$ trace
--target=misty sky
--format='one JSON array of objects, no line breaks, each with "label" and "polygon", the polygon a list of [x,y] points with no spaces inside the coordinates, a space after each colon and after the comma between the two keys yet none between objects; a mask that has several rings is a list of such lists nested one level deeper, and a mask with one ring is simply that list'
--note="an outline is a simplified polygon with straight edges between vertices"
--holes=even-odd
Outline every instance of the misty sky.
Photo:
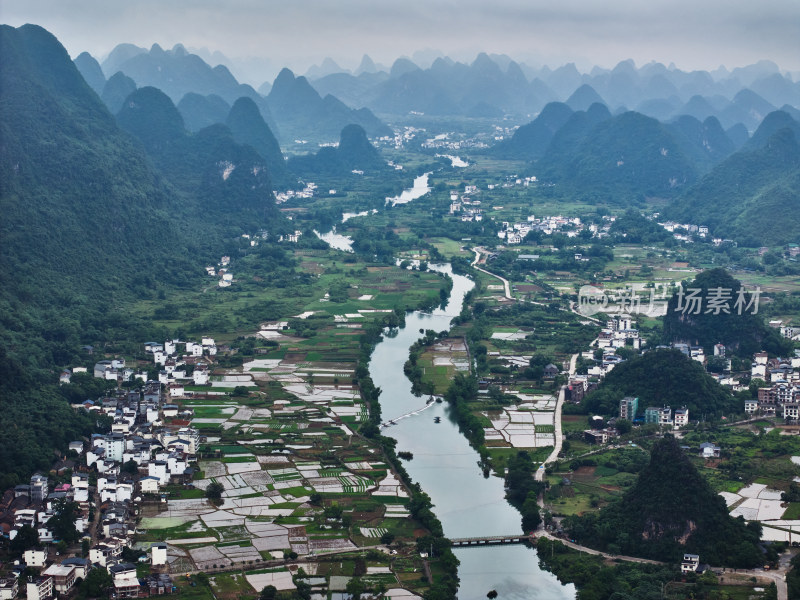
[{"label": "misty sky", "polygon": [[301,73],[328,55],[345,67],[354,68],[364,52],[376,61],[390,65],[396,57],[431,48],[457,59],[471,61],[479,51],[502,53],[535,66],[556,66],[572,61],[585,70],[595,64],[610,68],[622,59],[633,58],[639,65],[655,60],[684,69],[713,69],[722,64],[730,68],[769,58],[787,71],[800,72],[800,0],[397,0],[129,0],[0,0],[0,22],[16,26],[29,22],[41,25],[56,35],[73,57],[85,50],[101,60],[117,43],[127,42],[148,48],[155,42],[167,49],[180,42],[188,48],[218,50],[232,59],[254,56],[269,59],[275,68],[289,66]]}]

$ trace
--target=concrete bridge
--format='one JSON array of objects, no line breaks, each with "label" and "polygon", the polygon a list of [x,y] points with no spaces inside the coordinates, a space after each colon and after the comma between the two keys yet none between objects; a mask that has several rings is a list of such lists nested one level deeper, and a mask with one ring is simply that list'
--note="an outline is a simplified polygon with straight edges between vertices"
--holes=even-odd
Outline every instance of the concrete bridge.
[{"label": "concrete bridge", "polygon": [[506,544],[535,543],[535,536],[522,534],[511,534],[513,535],[490,536],[459,538],[451,538],[450,541],[453,547],[459,547],[480,546]]}]

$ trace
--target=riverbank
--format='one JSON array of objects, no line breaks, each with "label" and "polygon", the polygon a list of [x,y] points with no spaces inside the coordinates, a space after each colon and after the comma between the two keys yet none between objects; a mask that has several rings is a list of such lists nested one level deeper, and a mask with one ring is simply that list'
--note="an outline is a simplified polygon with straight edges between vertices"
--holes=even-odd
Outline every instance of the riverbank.
[{"label": "riverbank", "polygon": [[[505,499],[504,481],[495,477],[485,478],[478,464],[482,458],[459,432],[451,407],[435,402],[429,409],[389,427],[384,433],[396,440],[396,449],[413,453],[414,459],[404,464],[405,469],[431,499],[433,507],[447,537],[472,537],[520,532],[520,515]],[[536,552],[519,544],[513,547],[459,548],[453,552],[461,562],[459,599],[484,599],[487,592],[495,588],[504,597],[524,599],[545,593],[545,597],[564,600],[574,598],[574,588],[562,585],[554,576],[539,569]],[[383,421],[387,422],[424,404],[427,398],[415,396],[402,368],[410,348],[420,336],[420,329],[440,332],[449,329],[451,320],[461,313],[464,297],[475,284],[462,275],[453,275],[453,286],[447,306],[428,313],[417,311],[406,316],[406,326],[386,337],[375,348],[369,365],[372,383],[381,389],[380,401]]]}]

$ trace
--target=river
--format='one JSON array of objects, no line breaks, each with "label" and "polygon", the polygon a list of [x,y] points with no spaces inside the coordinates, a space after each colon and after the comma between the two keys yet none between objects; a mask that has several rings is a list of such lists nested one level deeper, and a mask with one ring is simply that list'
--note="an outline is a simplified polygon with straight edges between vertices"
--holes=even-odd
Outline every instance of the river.
[{"label": "river", "polygon": [[408,203],[421,197],[430,191],[429,182],[429,177],[431,173],[425,173],[414,179],[412,188],[403,190],[399,196],[386,198],[386,204],[391,203],[392,206]]},{"label": "river", "polygon": [[[408,473],[433,500],[435,513],[442,523],[446,536],[451,538],[521,533],[520,514],[505,501],[503,481],[496,477],[484,478],[477,464],[479,456],[469,445],[449,416],[449,409],[445,403],[438,403],[415,415],[398,421],[382,432],[398,440],[397,451],[412,451],[414,459],[404,463]],[[574,585],[563,586],[555,576],[539,567],[536,552],[522,545],[453,549],[461,562],[459,600],[482,600],[490,590],[497,590],[500,598],[514,600],[575,600]],[[377,345],[371,358],[369,370],[375,385],[382,389],[380,400],[383,421],[387,422],[424,406],[425,398],[415,397],[411,392],[411,384],[403,372],[403,364],[407,360],[409,348],[421,335],[419,329],[449,330],[451,319],[459,314],[465,294],[475,285],[468,277],[452,274],[449,265],[430,265],[434,269],[451,274],[454,284],[447,307],[429,312],[416,311],[407,315],[406,324],[394,337],[385,336]],[[440,423],[433,422],[436,416],[442,417]]]},{"label": "river", "polygon": [[352,247],[353,241],[351,237],[342,235],[336,233],[336,229],[334,226],[333,229],[326,233],[322,234],[315,230],[314,231],[315,235],[320,239],[326,242],[331,248],[347,252],[354,252]]},{"label": "river", "polygon": [[441,157],[449,159],[453,168],[465,168],[469,166],[469,163],[458,156],[440,154],[436,154],[435,157]]}]

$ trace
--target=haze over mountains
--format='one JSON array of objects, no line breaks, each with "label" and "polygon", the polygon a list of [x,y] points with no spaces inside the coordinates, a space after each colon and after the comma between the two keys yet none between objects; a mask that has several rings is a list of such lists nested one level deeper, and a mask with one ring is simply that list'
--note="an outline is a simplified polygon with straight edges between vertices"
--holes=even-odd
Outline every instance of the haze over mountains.
[{"label": "haze over mountains", "polygon": [[[581,195],[586,201],[625,205],[653,197],[677,199],[664,213],[671,217],[708,223],[713,235],[747,237],[754,242],[769,226],[760,206],[798,208],[795,152],[800,112],[800,85],[769,61],[729,70],[687,72],[655,62],[638,67],[630,59],[609,70],[597,67],[584,74],[573,64],[535,69],[504,55],[479,54],[470,65],[435,55],[417,57],[426,68],[400,57],[387,69],[365,56],[352,74],[328,57],[301,77],[284,68],[273,82],[265,82],[258,90],[239,84],[224,65],[211,66],[179,44],[170,50],[121,44],[100,64],[84,52],[74,62],[90,85],[115,113],[134,86],[156,86],[173,100],[187,130],[194,133],[214,124],[227,123],[238,142],[252,145],[267,162],[277,187],[290,186],[292,177],[284,164],[278,143],[303,137],[335,142],[346,125],[356,124],[371,138],[392,134],[377,114],[390,121],[402,115],[455,116],[516,122],[522,126],[486,152],[498,158],[527,161],[536,176],[557,186],[556,194]],[[332,149],[292,160],[288,168],[304,172],[345,172],[352,161],[342,161]],[[794,238],[795,218],[790,216],[770,231],[778,242]],[[370,169],[378,165],[372,153],[356,152],[363,158],[370,155]],[[734,187],[717,184],[730,180],[740,181]],[[246,120],[241,113],[247,97]]]},{"label": "haze over mountains", "polygon": [[190,53],[180,44],[166,51],[155,43],[149,51],[129,44],[121,44],[114,49],[101,65],[85,52],[75,59],[75,63],[96,91],[106,99],[111,110],[118,109],[118,95],[110,87],[120,87],[119,72],[139,87],[150,86],[160,89],[178,106],[190,130],[195,131],[210,124],[222,122],[235,101],[243,96],[253,100],[273,133],[286,141],[296,138],[325,137],[332,141],[337,138],[343,127],[352,123],[360,124],[372,136],[387,135],[392,132],[367,109],[353,110],[330,95],[322,96],[310,86],[304,77],[296,77],[287,69],[282,70],[266,96],[259,93],[250,86],[239,83],[225,66],[219,65],[212,67],[196,55]]},{"label": "haze over mountains", "polygon": [[[419,133],[437,117],[444,117],[436,127],[457,128],[463,123],[483,130],[491,143],[462,148],[476,162],[510,160],[510,168],[539,177],[543,194],[612,209],[662,207],[662,217],[708,226],[711,234],[754,247],[800,241],[800,95],[798,85],[768,61],[732,71],[687,73],[652,63],[639,68],[627,61],[612,69],[581,73],[573,66],[533,70],[506,57],[481,54],[470,66],[438,57],[425,70],[403,58],[384,71],[365,56],[356,75],[332,71],[338,67],[328,60],[309,78],[285,70],[258,91],[237,81],[226,67],[212,66],[179,45],[171,50],[120,45],[101,64],[86,52],[72,60],[55,37],[39,26],[0,27],[0,210],[3,214],[0,305],[0,398],[3,414],[21,427],[8,433],[0,447],[1,464],[16,464],[16,451],[37,438],[51,440],[52,446],[25,453],[35,460],[17,466],[20,473],[48,467],[53,450],[92,428],[66,410],[51,386],[56,367],[80,360],[80,348],[87,340],[109,342],[122,331],[131,339],[157,339],[167,334],[113,309],[124,300],[152,300],[162,293],[197,283],[201,264],[221,255],[244,233],[264,232],[275,239],[297,227],[279,212],[272,191],[301,187],[299,179],[321,183],[358,180],[381,202],[384,190],[412,174],[387,167],[390,153],[377,150],[370,138],[395,135],[411,123]],[[419,169],[438,151],[414,145]],[[297,157],[295,140],[308,137],[310,152]],[[67,425],[58,432],[48,430],[51,414]]]},{"label": "haze over mountains", "polygon": [[612,69],[593,68],[590,73],[581,73],[572,63],[553,69],[547,67],[536,69],[518,63],[507,57],[482,53],[469,65],[438,57],[428,69],[422,69],[407,59],[398,59],[388,72],[330,73],[310,80],[321,94],[329,93],[354,106],[367,106],[378,114],[414,111],[436,114],[462,114],[498,112],[525,115],[537,114],[551,100],[567,101],[574,109],[584,109],[594,102],[603,102],[613,112],[634,110],[661,120],[684,114],[692,115],[702,120],[711,115],[717,116],[726,128],[742,121],[751,131],[767,113],[786,104],[793,106],[800,104],[800,84],[781,74],[777,65],[768,61],[730,71],[720,69],[712,73],[705,71],[686,72],[655,62],[637,68],[631,60],[621,62]]}]

